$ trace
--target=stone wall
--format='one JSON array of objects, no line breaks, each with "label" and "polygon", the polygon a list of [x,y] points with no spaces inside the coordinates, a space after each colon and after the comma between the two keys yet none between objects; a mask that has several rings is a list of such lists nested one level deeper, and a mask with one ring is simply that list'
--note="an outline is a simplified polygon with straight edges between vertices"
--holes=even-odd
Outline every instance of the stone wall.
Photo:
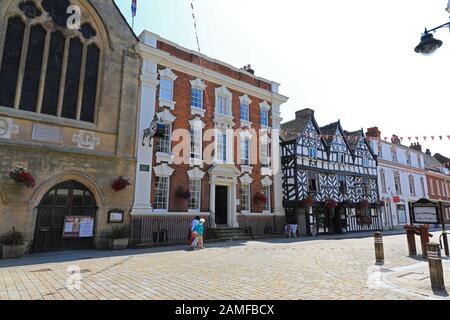
[{"label": "stone wall", "polygon": [[[99,81],[99,98],[97,102],[97,121],[93,124],[7,108],[0,106],[0,118],[12,123],[16,130],[7,138],[0,138],[0,234],[14,226],[25,233],[28,241],[33,239],[36,216],[36,207],[47,191],[60,182],[75,180],[84,184],[95,195],[98,207],[96,226],[96,244],[101,247],[104,243],[102,237],[103,231],[107,230],[107,212],[111,209],[121,208],[126,214],[125,223],[129,223],[129,214],[133,202],[135,169],[136,127],[139,97],[139,78],[142,59],[134,52],[138,41],[112,0],[94,0],[84,1],[72,0],[71,4],[80,3],[82,8],[82,16],[87,15],[97,22],[98,31],[103,39],[101,74]],[[32,139],[33,129],[35,125],[42,125],[61,130],[62,139],[60,143],[49,143]],[[36,188],[28,189],[13,182],[7,175],[18,165],[26,167],[36,180]],[[114,179],[122,175],[131,178],[132,185],[125,190],[117,193],[112,190],[111,185]],[[4,29],[9,8],[18,1],[12,0],[1,0],[0,5],[0,30]],[[87,132],[94,143],[87,147],[81,145],[77,139],[83,132]],[[0,34],[0,43],[4,43],[4,38]]]}]

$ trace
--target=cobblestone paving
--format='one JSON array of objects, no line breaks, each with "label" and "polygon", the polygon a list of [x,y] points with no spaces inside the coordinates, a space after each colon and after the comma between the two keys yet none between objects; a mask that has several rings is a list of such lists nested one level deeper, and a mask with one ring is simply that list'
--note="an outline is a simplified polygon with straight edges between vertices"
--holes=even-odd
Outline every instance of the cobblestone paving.
[{"label": "cobblestone paving", "polygon": [[[427,297],[376,286],[368,282],[368,272],[374,265],[373,237],[345,239],[318,239],[253,241],[244,243],[211,244],[203,251],[189,252],[184,248],[157,249],[117,252],[92,252],[38,255],[14,261],[0,261],[0,299],[70,299],[165,299],[215,299],[227,300],[246,299],[296,300],[311,299],[343,299],[347,300],[368,299],[419,299]],[[386,262],[384,268],[389,269],[418,263],[407,257],[406,241],[403,235],[384,236]],[[67,269],[72,267],[80,272],[70,276]]]}]

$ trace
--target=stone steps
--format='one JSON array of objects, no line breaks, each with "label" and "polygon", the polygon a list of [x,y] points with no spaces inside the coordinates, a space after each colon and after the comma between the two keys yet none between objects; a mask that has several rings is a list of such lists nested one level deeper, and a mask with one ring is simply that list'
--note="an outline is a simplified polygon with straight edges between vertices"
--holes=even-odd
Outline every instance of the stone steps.
[{"label": "stone steps", "polygon": [[225,241],[230,241],[247,240],[251,240],[254,238],[253,237],[247,234],[244,229],[236,228],[220,228],[216,229],[211,229],[211,234],[214,239]]}]

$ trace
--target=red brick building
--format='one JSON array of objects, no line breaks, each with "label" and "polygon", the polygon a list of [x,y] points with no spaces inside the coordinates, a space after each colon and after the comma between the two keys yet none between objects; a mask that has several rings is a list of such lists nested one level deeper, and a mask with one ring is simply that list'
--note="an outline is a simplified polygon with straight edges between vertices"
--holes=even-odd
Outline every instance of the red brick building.
[{"label": "red brick building", "polygon": [[439,161],[434,157],[432,157],[430,152],[431,151],[427,150],[425,155],[426,173],[427,183],[428,187],[429,199],[436,202],[440,202],[444,204],[445,216],[447,223],[450,223],[450,179],[449,170]]},{"label": "red brick building", "polygon": [[[278,92],[279,84],[256,76],[250,66],[239,69],[189,50],[149,32],[145,32],[140,36],[141,43],[140,48],[144,61],[141,79],[142,84],[139,138],[145,145],[139,142],[135,201],[133,209],[133,239],[135,243],[174,242],[184,240],[191,221],[197,215],[206,217],[210,228],[246,229],[247,233],[253,235],[276,233],[282,228],[284,213],[282,206],[281,181],[279,166],[279,148],[280,106],[288,99]],[[155,138],[145,141],[144,131],[152,121],[157,128]]]}]

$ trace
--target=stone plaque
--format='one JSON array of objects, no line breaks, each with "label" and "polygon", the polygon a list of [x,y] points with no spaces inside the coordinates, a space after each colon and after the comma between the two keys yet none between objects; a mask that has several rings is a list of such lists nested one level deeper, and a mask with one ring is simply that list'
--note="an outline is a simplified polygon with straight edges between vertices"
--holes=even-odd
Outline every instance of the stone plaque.
[{"label": "stone plaque", "polygon": [[34,124],[33,127],[32,136],[32,140],[36,141],[47,142],[53,143],[60,144],[62,143],[63,133],[61,128],[57,127],[53,127],[36,124]]}]

